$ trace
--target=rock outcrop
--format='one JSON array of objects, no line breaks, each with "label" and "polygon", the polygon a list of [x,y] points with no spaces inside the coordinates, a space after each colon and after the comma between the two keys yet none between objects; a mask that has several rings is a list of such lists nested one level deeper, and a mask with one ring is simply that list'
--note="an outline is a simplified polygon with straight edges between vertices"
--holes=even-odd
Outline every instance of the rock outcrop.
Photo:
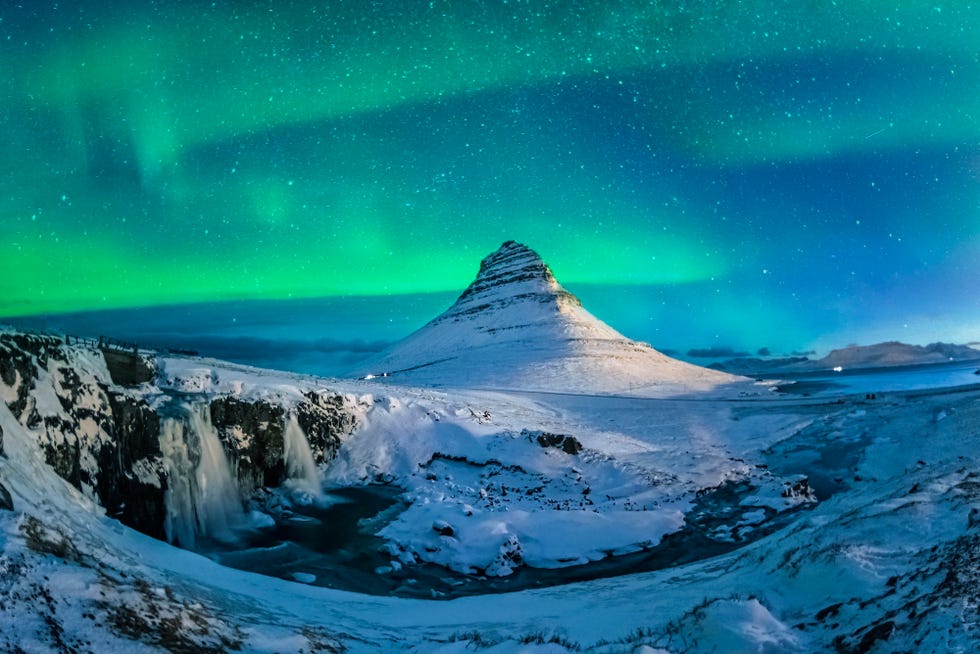
[{"label": "rock outcrop", "polygon": [[1,483],[0,486],[0,510],[13,510],[14,506],[13,501],[9,492]]},{"label": "rock outcrop", "polygon": [[104,369],[92,362],[99,360],[99,351],[69,347],[58,337],[24,334],[0,334],[0,377],[8,407],[23,425],[33,432],[46,461],[61,477],[106,508],[107,514],[136,529],[156,537],[162,537],[166,485],[162,475],[162,462],[159,444],[159,418],[146,402],[112,390]]},{"label": "rock outcrop", "polygon": [[[239,485],[243,493],[247,494],[260,487],[273,487],[282,484],[286,477],[284,432],[287,419],[287,410],[284,406],[264,401],[249,401],[230,396],[213,399],[210,406],[212,422],[218,430],[221,440],[236,472]],[[320,463],[332,459],[344,437],[352,433],[356,425],[353,408],[347,404],[345,396],[323,391],[309,391],[293,409],[299,424],[306,436],[315,462]]]},{"label": "rock outcrop", "polygon": [[246,493],[263,486],[276,486],[284,480],[285,471],[283,459],[284,447],[285,408],[265,402],[247,402],[234,397],[219,397],[211,401],[211,417],[238,478],[239,487]]},{"label": "rock outcrop", "polygon": [[[284,433],[288,413],[294,412],[296,421],[305,433],[316,464],[333,458],[342,440],[356,428],[356,412],[349,398],[321,389],[307,391],[300,402],[247,399],[231,393],[183,393],[172,399],[161,389],[133,389],[116,383],[105,362],[103,349],[86,345],[68,345],[58,337],[3,332],[0,336],[0,395],[18,421],[31,431],[45,459],[57,474],[104,507],[109,516],[146,534],[165,539],[168,512],[167,493],[184,480],[170,479],[175,467],[167,464],[161,441],[164,410],[175,411],[183,403],[208,402],[210,419],[235,476],[240,496],[244,498],[258,488],[279,486],[285,480]],[[202,449],[194,434],[186,444],[186,464],[194,468],[201,461]],[[4,442],[0,431],[0,455]]]},{"label": "rock outcrop", "polygon": [[101,349],[112,383],[123,386],[133,386],[152,381],[156,373],[155,366],[151,357],[140,354],[136,349],[130,350],[115,349],[107,346]]}]

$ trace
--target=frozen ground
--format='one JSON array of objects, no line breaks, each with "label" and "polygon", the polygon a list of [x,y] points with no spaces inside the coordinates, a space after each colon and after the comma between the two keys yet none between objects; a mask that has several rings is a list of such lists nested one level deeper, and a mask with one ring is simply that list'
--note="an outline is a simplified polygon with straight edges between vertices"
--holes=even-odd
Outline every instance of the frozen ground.
[{"label": "frozen ground", "polygon": [[[648,652],[977,651],[980,598],[980,392],[974,387],[890,393],[868,400],[864,391],[842,397],[798,397],[770,394],[659,399],[571,394],[412,389],[364,382],[330,382],[331,388],[351,395],[363,410],[362,425],[323,474],[330,486],[385,481],[404,487],[411,506],[378,528],[395,560],[409,568],[420,560],[491,577],[521,566],[551,569],[642,549],[694,519],[697,494],[725,482],[744,482],[754,490],[730,505],[731,518],[714,536],[736,547],[722,554],[654,571],[517,592],[432,601],[363,595],[238,571],[123,528],[44,465],[33,435],[0,403],[5,455],[0,461],[0,482],[12,495],[13,511],[0,510],[0,649],[15,651],[187,651]],[[288,398],[319,382],[310,378],[191,359],[170,359],[166,375],[174,389],[232,393],[241,397]],[[807,508],[790,513],[787,526],[753,541],[748,535],[772,515],[802,502]],[[801,473],[812,475],[822,498],[817,504],[782,490]],[[569,446],[551,436],[573,437],[580,447]],[[296,570],[298,582],[316,581]]]}]

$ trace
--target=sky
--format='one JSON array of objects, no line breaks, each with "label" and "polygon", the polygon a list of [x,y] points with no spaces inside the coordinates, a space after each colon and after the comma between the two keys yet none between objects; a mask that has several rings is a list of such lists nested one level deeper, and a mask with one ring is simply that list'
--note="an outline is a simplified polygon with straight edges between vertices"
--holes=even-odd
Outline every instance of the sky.
[{"label": "sky", "polygon": [[284,339],[299,344],[353,343],[351,350],[400,338],[442,310],[474,278],[480,259],[513,238],[540,252],[559,278],[596,315],[629,336],[684,355],[692,349],[780,354],[883,341],[980,341],[980,5],[956,1],[533,2],[218,2],[40,1],[0,6],[0,321],[75,326],[134,335],[179,315],[184,336]]}]

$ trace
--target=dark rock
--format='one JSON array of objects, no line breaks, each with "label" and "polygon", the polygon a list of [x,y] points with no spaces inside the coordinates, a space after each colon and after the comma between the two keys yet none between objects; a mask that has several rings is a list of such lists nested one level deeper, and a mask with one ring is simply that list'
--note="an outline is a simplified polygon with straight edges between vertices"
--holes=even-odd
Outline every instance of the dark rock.
[{"label": "dark rock", "polygon": [[13,503],[12,498],[8,490],[0,483],[0,510],[13,510]]},{"label": "dark rock", "polygon": [[[227,453],[237,471],[239,486],[246,493],[263,486],[279,486],[285,478],[284,441],[285,411],[283,407],[262,401],[248,402],[231,397],[214,398],[210,406],[212,422],[217,429]],[[244,441],[240,441],[231,435],[236,429],[248,436]]]},{"label": "dark rock", "polygon": [[0,426],[0,456],[4,456],[4,434],[3,429],[1,424]]},{"label": "dark rock", "polygon": [[[34,387],[38,367],[47,367],[48,360],[54,355],[60,354],[61,341],[53,337],[21,334],[0,334],[0,380],[5,386],[16,388],[17,398],[7,404],[15,417],[21,418],[27,409],[29,394]],[[33,425],[39,424],[39,420],[33,420]]]},{"label": "dark rock", "polygon": [[789,498],[800,498],[815,499],[815,493],[809,485],[808,477],[802,476],[794,481],[787,481],[783,483],[782,497]]},{"label": "dark rock", "polygon": [[[43,421],[44,435],[44,440],[39,443],[47,464],[51,466],[57,474],[77,488],[82,489],[81,462],[82,451],[79,445],[78,438],[74,431],[74,424],[56,417],[48,417]],[[36,428],[29,419],[27,426],[31,428]]]},{"label": "dark rock", "polygon": [[311,391],[304,394],[310,403],[304,402],[297,406],[297,418],[299,424],[307,436],[315,461],[319,463],[333,459],[344,437],[350,435],[357,427],[356,416],[352,407],[348,406],[347,401],[344,396],[326,391]]},{"label": "dark rock", "polygon": [[[118,519],[124,524],[161,540],[165,538],[164,525],[166,514],[165,492],[167,487],[160,446],[160,417],[145,401],[132,398],[120,393],[107,392],[111,411],[113,439],[102,446],[97,457],[99,468],[96,487],[100,502],[107,509],[107,514]],[[143,479],[133,471],[139,463],[145,474],[153,474],[155,478]]]},{"label": "dark rock", "polygon": [[[284,407],[263,401],[248,402],[232,397],[214,399],[211,404],[212,420],[237,470],[240,488],[247,493],[257,488],[278,486],[284,481],[286,473],[284,461],[284,431],[287,418]],[[310,391],[304,395],[307,400],[298,404],[296,408],[297,422],[306,435],[314,459],[318,464],[334,457],[344,437],[352,433],[356,426],[355,415],[343,396],[324,391]],[[243,443],[231,436],[235,429],[247,436]]]},{"label": "dark rock", "polygon": [[[160,447],[161,416],[144,401],[111,386],[152,380],[152,362],[135,352],[103,348],[112,379],[82,379],[78,370],[67,364],[53,369],[52,361],[71,361],[70,347],[57,338],[19,334],[0,334],[0,381],[16,390],[16,398],[9,406],[20,422],[31,429],[47,462],[57,474],[83,492],[97,499],[111,517],[144,533],[161,539],[165,538],[167,476]],[[227,397],[213,400],[210,405],[212,420],[237,474],[240,488],[244,494],[265,486],[278,486],[285,478],[283,454],[286,408],[265,401],[249,402]],[[343,438],[356,428],[356,414],[345,397],[325,391],[311,391],[296,409],[297,420],[307,434],[315,460],[321,462],[334,456]],[[52,369],[61,412],[54,416],[41,417],[31,396],[41,369]],[[3,447],[3,436],[0,430],[0,455]]]},{"label": "dark rock", "polygon": [[131,468],[136,461],[161,455],[159,440],[161,423],[160,416],[143,400],[138,400],[121,393],[109,392],[108,397],[116,435],[123,446],[120,452],[121,461],[123,468]]},{"label": "dark rock", "polygon": [[518,464],[504,464],[500,461],[496,459],[489,459],[483,462],[471,460],[464,456],[458,455],[451,455],[440,452],[434,452],[432,456],[428,461],[419,464],[420,469],[428,469],[434,462],[441,461],[448,461],[456,463],[460,463],[470,467],[483,468],[488,468],[498,471],[504,470],[521,474],[525,474],[526,470]]},{"label": "dark rock", "polygon": [[878,641],[888,640],[894,631],[896,626],[894,622],[890,620],[875,625],[868,630],[861,639],[857,646],[853,651],[857,654],[863,654],[870,651]]},{"label": "dark rock", "polygon": [[102,351],[112,382],[122,386],[132,386],[151,381],[157,372],[152,358],[140,354],[136,351],[103,348]]},{"label": "dark rock", "polygon": [[[57,398],[64,415],[41,418],[29,396],[36,383],[39,368],[49,368],[51,361],[69,361],[67,346],[58,338],[18,334],[0,335],[0,376],[6,385],[17,384],[17,399],[11,408],[22,423],[35,431],[39,446],[47,462],[57,474],[83,492],[94,495],[109,515],[132,527],[150,535],[162,538],[165,515],[165,482],[162,478],[162,457],[159,447],[159,417],[145,402],[109,391],[108,380],[84,381],[72,366],[58,366],[55,371]],[[138,463],[142,474],[133,471]],[[93,423],[98,429],[96,434],[91,429]]]},{"label": "dark rock", "polygon": [[522,434],[530,438],[533,437],[540,446],[544,448],[552,448],[559,449],[571,455],[576,455],[580,453],[582,449],[582,443],[576,438],[569,435],[524,430]]},{"label": "dark rock", "polygon": [[432,524],[432,529],[441,536],[454,537],[455,535],[455,530],[448,522],[441,520],[437,520]]},{"label": "dark rock", "polygon": [[816,619],[820,621],[825,621],[829,617],[834,617],[838,615],[843,604],[844,603],[835,603],[824,608],[817,612]]}]

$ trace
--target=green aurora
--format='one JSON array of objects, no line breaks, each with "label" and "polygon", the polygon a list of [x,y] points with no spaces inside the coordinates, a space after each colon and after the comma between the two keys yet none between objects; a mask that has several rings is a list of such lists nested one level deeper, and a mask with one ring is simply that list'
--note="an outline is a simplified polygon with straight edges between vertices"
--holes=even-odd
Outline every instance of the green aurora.
[{"label": "green aurora", "polygon": [[[742,347],[803,347],[835,338],[867,338],[912,322],[908,338],[980,339],[980,307],[973,287],[980,275],[980,9],[960,2],[694,2],[410,2],[115,2],[9,3],[0,10],[0,64],[3,74],[0,155],[0,317],[231,300],[410,295],[458,291],[472,279],[479,259],[510,238],[534,247],[599,316],[636,338],[687,348],[713,338]],[[663,324],[678,315],[713,326],[684,338]]]}]

